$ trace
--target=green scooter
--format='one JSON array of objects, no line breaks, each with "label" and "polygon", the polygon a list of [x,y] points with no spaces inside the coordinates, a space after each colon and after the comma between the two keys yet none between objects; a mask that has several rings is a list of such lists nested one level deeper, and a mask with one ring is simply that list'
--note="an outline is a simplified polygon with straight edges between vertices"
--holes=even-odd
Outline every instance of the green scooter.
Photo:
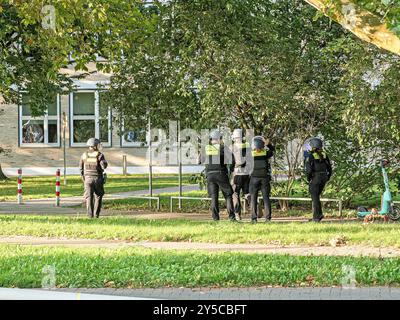
[{"label": "green scooter", "polygon": [[359,207],[357,211],[358,211],[358,218],[364,218],[369,215],[374,214],[385,216],[394,221],[400,220],[400,208],[394,205],[390,188],[389,181],[386,169],[389,166],[390,162],[386,160],[381,160],[381,168],[384,181],[385,188],[385,192],[383,194],[381,204],[381,211],[370,211],[365,207]]}]

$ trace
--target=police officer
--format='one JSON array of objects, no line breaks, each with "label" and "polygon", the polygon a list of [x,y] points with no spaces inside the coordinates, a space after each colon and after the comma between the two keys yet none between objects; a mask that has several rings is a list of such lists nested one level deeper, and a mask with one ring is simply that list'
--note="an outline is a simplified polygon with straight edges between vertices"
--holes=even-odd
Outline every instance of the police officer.
[{"label": "police officer", "polygon": [[231,172],[233,173],[231,178],[231,182],[233,190],[233,202],[235,215],[237,220],[241,220],[241,205],[240,196],[241,190],[245,197],[246,202],[248,203],[250,199],[249,188],[250,175],[249,165],[251,161],[251,153],[250,144],[244,141],[243,129],[234,129],[232,136],[233,143],[232,148],[233,162],[231,166]]},{"label": "police officer", "polygon": [[79,165],[82,179],[84,183],[85,190],[84,195],[86,202],[88,218],[99,218],[102,205],[102,198],[104,195],[104,186],[106,179],[105,169],[107,168],[108,164],[103,154],[99,151],[100,139],[92,138],[87,141],[88,150],[82,154]]},{"label": "police officer", "polygon": [[255,136],[252,141],[252,160],[253,158],[252,170],[250,176],[250,181],[249,188],[251,199],[251,210],[252,216],[251,218],[253,223],[257,222],[258,193],[261,190],[263,198],[265,214],[265,221],[269,222],[271,219],[270,185],[271,177],[271,168],[269,160],[274,154],[275,148],[270,142],[265,140],[262,136]]},{"label": "police officer", "polygon": [[233,206],[233,202],[232,197],[233,191],[229,182],[228,171],[228,164],[230,164],[232,157],[228,149],[222,142],[222,134],[217,130],[215,130],[210,133],[209,142],[205,147],[201,155],[201,163],[205,163],[205,170],[207,181],[207,185],[208,193],[211,198],[211,205],[212,217],[214,221],[220,221],[218,196],[220,188],[226,201],[226,205],[230,221],[236,221]]},{"label": "police officer", "polygon": [[311,221],[317,222],[321,221],[323,217],[322,208],[320,200],[320,196],[324,189],[325,185],[329,180],[332,174],[332,169],[329,158],[326,153],[323,149],[323,141],[319,138],[315,137],[315,138],[310,139],[309,143],[311,148],[311,151],[309,155],[305,160],[305,166],[306,174],[309,185],[309,191],[311,195],[313,208],[313,218]]}]

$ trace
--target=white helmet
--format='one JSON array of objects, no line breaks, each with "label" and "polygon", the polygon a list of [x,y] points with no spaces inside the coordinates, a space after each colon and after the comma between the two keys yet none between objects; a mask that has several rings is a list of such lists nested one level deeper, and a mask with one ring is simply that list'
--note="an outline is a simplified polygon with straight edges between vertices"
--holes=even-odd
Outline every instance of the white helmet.
[{"label": "white helmet", "polygon": [[222,135],[219,130],[215,130],[211,131],[209,136],[211,140],[220,140],[222,137]]},{"label": "white helmet", "polygon": [[234,129],[233,133],[232,134],[232,139],[240,139],[238,138],[242,139],[243,137],[243,130],[241,129]]}]

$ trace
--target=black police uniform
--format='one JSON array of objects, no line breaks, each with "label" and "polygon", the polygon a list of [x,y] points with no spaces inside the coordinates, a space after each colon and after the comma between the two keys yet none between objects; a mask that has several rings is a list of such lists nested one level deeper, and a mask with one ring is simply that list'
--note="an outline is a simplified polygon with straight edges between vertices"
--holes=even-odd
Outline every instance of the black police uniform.
[{"label": "black police uniform", "polygon": [[312,151],[306,159],[305,164],[306,173],[309,184],[309,191],[311,195],[313,207],[313,221],[320,221],[323,217],[322,208],[320,200],[320,196],[322,193],[326,183],[328,182],[332,174],[332,169],[330,161],[325,151]]},{"label": "black police uniform", "polygon": [[235,220],[235,215],[233,209],[233,202],[232,197],[233,191],[229,181],[227,164],[232,161],[227,160],[232,157],[230,153],[224,145],[216,144],[210,144],[206,146],[202,156],[202,161],[205,165],[205,169],[207,180],[207,185],[208,193],[211,198],[211,206],[212,216],[214,220],[220,220],[219,209],[219,204],[218,200],[220,188],[226,201],[226,205],[229,217],[230,220]]},{"label": "black police uniform", "polygon": [[102,199],[104,195],[104,185],[105,181],[104,176],[104,170],[107,168],[108,164],[104,156],[105,155],[98,151],[86,151],[81,157],[79,166],[80,168],[82,178],[84,182],[85,191],[84,193],[84,197],[86,201],[87,211],[88,217],[93,218],[94,216],[98,218],[100,214],[102,205]]},{"label": "black police uniform", "polygon": [[248,196],[249,196],[250,168],[249,170],[250,165],[251,151],[249,143],[244,143],[236,144],[236,143],[232,145],[233,162],[231,166],[231,171],[233,172],[232,177],[233,199],[234,211],[240,218],[241,214],[241,206],[240,195],[242,191],[245,196],[247,202],[249,201]]},{"label": "black police uniform", "polygon": [[251,205],[252,221],[257,221],[257,218],[258,194],[261,189],[264,204],[265,216],[266,221],[271,220],[270,184],[271,178],[271,167],[269,161],[269,159],[273,156],[275,148],[272,144],[269,144],[266,149],[258,151],[256,150],[252,151],[253,163],[253,169],[250,176],[250,183],[249,188],[251,199]]}]

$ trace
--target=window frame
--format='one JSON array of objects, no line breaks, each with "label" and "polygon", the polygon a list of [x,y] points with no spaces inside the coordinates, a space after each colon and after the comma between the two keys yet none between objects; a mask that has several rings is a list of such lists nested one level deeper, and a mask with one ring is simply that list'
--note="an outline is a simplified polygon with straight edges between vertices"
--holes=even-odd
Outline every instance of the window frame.
[{"label": "window frame", "polygon": [[[95,123],[95,138],[100,138],[100,120],[103,120],[100,116],[100,101],[99,97],[101,92],[107,92],[106,90],[88,89],[79,89],[69,93],[69,116],[70,146],[73,147],[87,147],[86,142],[80,142],[78,143],[73,141],[74,137],[74,120],[93,120]],[[94,115],[74,115],[74,101],[73,103],[74,94],[79,93],[94,93]],[[108,109],[108,142],[106,143],[102,142],[102,146],[108,148],[112,147],[112,112],[110,106]]]},{"label": "window frame", "polygon": [[[61,110],[60,96],[57,92],[56,100],[57,98],[57,104],[56,108],[57,112],[57,115],[48,115],[48,109],[44,115],[39,117],[27,116],[23,116],[22,101],[22,94],[27,92],[21,92],[20,97],[20,102],[18,106],[18,129],[19,137],[18,146],[22,148],[61,148],[61,118],[60,116]],[[44,143],[23,143],[23,122],[30,120],[43,121],[44,135]],[[49,120],[57,120],[57,143],[48,143],[48,130]]]}]

